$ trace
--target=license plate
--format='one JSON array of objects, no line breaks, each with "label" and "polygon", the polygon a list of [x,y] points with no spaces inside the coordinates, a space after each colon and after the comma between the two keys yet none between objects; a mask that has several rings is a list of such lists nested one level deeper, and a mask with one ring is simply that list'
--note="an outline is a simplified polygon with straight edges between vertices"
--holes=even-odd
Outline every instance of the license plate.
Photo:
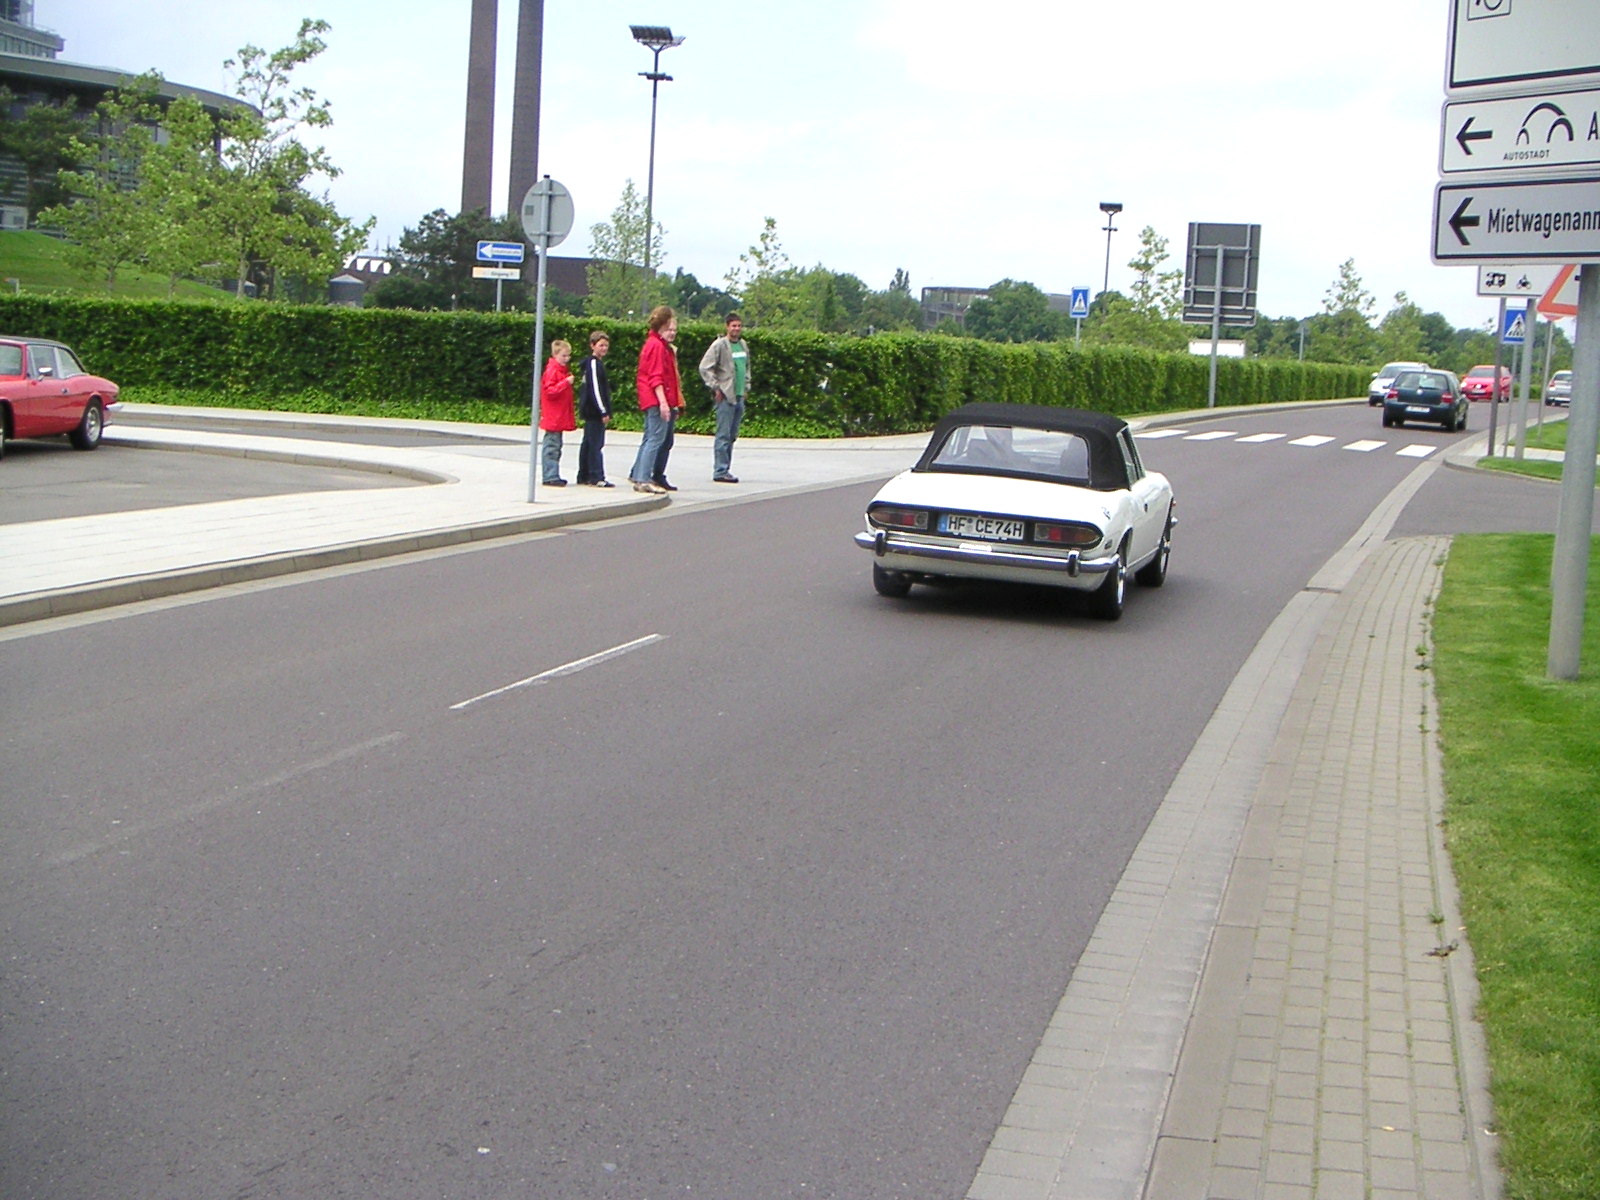
[{"label": "license plate", "polygon": [[943,514],[939,521],[939,532],[955,536],[992,541],[1023,541],[1025,533],[1024,521],[1016,519],[1006,519],[963,514]]},{"label": "license plate", "polygon": [[1429,414],[1432,410],[1427,406],[1419,406],[1414,405],[1406,407],[1407,413]]}]

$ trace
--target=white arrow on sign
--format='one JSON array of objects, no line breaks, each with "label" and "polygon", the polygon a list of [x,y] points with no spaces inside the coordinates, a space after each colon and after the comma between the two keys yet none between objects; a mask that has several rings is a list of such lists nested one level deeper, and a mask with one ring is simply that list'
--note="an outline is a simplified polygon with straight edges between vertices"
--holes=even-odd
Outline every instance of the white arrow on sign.
[{"label": "white arrow on sign", "polygon": [[1533,181],[1483,182],[1438,185],[1435,193],[1432,259],[1437,263],[1553,261],[1561,263],[1600,262],[1600,176]]},{"label": "white arrow on sign", "polygon": [[478,241],[476,257],[480,261],[494,263],[523,263],[525,256],[525,247],[521,242]]},{"label": "white arrow on sign", "polygon": [[1550,170],[1600,167],[1600,88],[1498,97],[1490,99],[1446,102],[1441,123],[1440,173],[1445,174],[1492,171],[1517,171],[1534,176]]}]

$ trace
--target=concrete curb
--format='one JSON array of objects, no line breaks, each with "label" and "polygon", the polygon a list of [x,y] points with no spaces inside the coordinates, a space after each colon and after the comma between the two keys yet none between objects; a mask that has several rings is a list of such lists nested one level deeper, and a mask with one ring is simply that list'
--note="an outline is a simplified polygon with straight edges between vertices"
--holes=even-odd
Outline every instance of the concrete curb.
[{"label": "concrete curb", "polygon": [[115,579],[66,589],[28,593],[0,599],[0,628],[56,617],[309,571],[475,542],[542,532],[566,526],[640,515],[669,505],[668,496],[642,496],[597,507],[568,509],[336,545]]}]

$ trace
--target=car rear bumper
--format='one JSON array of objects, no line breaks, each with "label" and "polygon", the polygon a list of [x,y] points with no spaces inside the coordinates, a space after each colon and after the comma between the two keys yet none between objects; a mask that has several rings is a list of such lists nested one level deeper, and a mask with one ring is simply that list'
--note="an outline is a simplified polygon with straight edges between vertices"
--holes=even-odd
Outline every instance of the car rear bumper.
[{"label": "car rear bumper", "polygon": [[1452,422],[1456,419],[1456,407],[1454,403],[1439,405],[1421,405],[1387,402],[1384,409],[1386,417],[1392,420],[1409,421]]},{"label": "car rear bumper", "polygon": [[1014,582],[1029,582],[1082,590],[1093,590],[1107,573],[1117,568],[1119,557],[1087,558],[1075,550],[1060,554],[1045,554],[1016,545],[912,540],[883,530],[858,532],[854,538],[856,545],[873,552],[882,568],[917,575],[943,575]]}]

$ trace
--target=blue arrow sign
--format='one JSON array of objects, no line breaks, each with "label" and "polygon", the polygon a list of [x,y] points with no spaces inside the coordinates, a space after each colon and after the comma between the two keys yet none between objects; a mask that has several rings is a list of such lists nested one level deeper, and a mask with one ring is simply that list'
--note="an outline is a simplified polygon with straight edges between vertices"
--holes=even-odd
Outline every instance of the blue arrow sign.
[{"label": "blue arrow sign", "polygon": [[476,256],[479,261],[494,263],[523,263],[525,254],[525,246],[519,242],[478,241]]},{"label": "blue arrow sign", "polygon": [[1089,287],[1074,287],[1071,292],[1070,317],[1074,319],[1080,319],[1088,316],[1089,306]]}]

